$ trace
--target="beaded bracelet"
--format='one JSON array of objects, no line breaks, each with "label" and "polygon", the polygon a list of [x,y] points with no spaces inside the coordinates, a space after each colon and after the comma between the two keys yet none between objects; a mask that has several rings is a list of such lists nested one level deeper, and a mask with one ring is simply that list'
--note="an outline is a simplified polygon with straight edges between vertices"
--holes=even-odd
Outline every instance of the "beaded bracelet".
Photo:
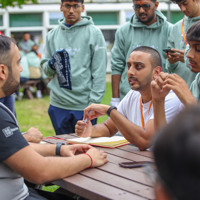
[{"label": "beaded bracelet", "polygon": [[87,168],[91,168],[93,164],[93,160],[91,156],[87,153],[83,153],[86,154],[88,157],[89,155],[89,157],[91,161],[91,165]]}]

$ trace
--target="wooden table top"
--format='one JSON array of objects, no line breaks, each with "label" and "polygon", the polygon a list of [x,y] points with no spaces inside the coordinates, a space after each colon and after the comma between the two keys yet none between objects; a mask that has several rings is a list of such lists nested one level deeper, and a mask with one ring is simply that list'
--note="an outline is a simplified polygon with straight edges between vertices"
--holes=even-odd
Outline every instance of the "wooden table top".
[{"label": "wooden table top", "polygon": [[[153,157],[151,151],[139,151],[138,148],[131,145],[127,145],[113,149],[96,147],[106,152],[108,157],[108,163],[100,167],[87,169],[75,175],[59,180],[52,183],[58,185],[64,189],[86,198],[92,200],[106,200],[110,199],[121,200],[138,200],[155,199],[154,195],[153,188],[145,173],[143,168],[123,168],[119,166],[119,162],[138,161],[153,161]],[[49,143],[65,142],[66,144],[66,139],[77,137],[73,134],[66,134],[64,135],[59,135],[45,139],[43,140]]]}]

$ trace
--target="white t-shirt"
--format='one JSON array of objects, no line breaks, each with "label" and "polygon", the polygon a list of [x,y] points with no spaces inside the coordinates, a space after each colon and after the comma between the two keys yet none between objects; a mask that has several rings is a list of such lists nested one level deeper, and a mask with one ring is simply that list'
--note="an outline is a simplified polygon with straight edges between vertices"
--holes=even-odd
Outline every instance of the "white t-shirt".
[{"label": "white t-shirt", "polygon": [[[140,101],[141,95],[138,91],[130,90],[120,103],[117,109],[120,113],[124,115],[130,121],[138,126],[142,127],[141,110],[140,105]],[[178,98],[175,93],[171,90],[165,99],[165,110],[166,120],[168,124],[180,111],[183,107],[183,105]],[[153,106],[152,104],[151,109],[149,113],[148,113],[151,101],[150,101],[144,104],[142,103],[143,108],[143,112],[144,124],[146,124],[150,119],[154,119]]]}]

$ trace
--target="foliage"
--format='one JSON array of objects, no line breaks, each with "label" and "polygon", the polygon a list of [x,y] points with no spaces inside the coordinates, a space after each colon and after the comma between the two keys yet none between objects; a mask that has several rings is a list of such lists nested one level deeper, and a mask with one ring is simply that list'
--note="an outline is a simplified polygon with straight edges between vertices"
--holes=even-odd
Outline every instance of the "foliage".
[{"label": "foliage", "polygon": [[17,6],[21,7],[21,5],[25,4],[32,3],[36,4],[37,2],[37,0],[0,0],[1,7],[4,8],[8,7],[9,6],[13,6],[11,7]]}]

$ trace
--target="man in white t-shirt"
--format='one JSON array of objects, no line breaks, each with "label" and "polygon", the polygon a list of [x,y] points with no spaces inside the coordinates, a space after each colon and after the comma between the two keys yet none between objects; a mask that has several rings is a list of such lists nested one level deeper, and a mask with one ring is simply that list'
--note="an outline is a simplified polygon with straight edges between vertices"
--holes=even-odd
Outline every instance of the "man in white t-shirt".
[{"label": "man in white t-shirt", "polygon": [[[154,49],[150,47],[145,46],[141,46],[134,49],[130,55],[127,64],[127,75],[128,79],[131,89],[121,102],[117,108],[111,106],[99,104],[93,104],[87,107],[84,111],[84,118],[82,121],[78,121],[75,128],[76,134],[83,137],[88,137],[113,136],[118,131],[120,131],[126,139],[136,146],[141,150],[145,150],[150,146],[151,140],[155,132],[154,125],[153,102],[151,91],[151,81],[157,77],[162,70],[161,65],[161,58],[159,53]],[[165,106],[166,118],[169,122],[179,111],[181,103],[175,94],[171,90],[165,100]],[[103,123],[92,126],[90,122],[91,119],[105,115],[106,113],[111,117]]]}]

